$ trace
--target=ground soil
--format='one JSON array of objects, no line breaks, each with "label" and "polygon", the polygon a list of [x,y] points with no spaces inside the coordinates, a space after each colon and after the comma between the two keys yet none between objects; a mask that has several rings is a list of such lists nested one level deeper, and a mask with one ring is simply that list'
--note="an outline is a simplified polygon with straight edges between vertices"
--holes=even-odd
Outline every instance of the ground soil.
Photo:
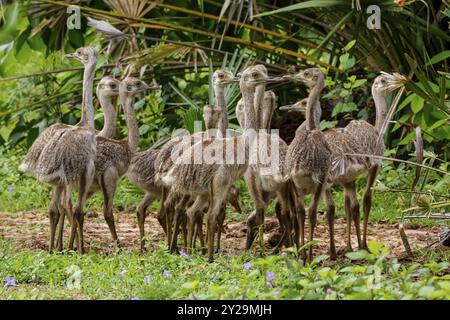
[{"label": "ground soil", "polygon": [[[12,240],[19,242],[27,249],[36,250],[45,250],[48,246],[48,233],[49,227],[46,213],[24,212],[15,214],[0,214],[0,238]],[[85,233],[86,247],[93,251],[106,253],[112,249],[110,232],[101,214],[94,212],[87,215],[85,222]],[[400,257],[404,255],[404,248],[400,238],[397,224],[379,223],[369,224],[369,240],[383,241],[389,248],[392,256]],[[128,212],[120,212],[115,214],[116,226],[121,246],[124,250],[130,250],[138,247],[138,228],[135,214]],[[222,235],[222,247],[224,251],[237,254],[243,252],[245,247],[246,227],[244,222],[228,222],[225,227],[226,233]],[[440,231],[438,227],[427,228],[408,223],[405,227],[408,239],[413,250],[426,247],[438,240]],[[164,241],[164,233],[156,218],[156,213],[152,211],[147,218],[145,227],[150,251]],[[319,220],[315,239],[319,241],[315,248],[316,254],[327,254],[328,244],[328,230],[324,217]],[[274,217],[267,217],[265,223],[265,238],[267,247],[274,245],[279,236],[278,223]],[[337,219],[335,226],[338,251],[344,247],[346,240],[345,232],[346,226],[344,219]],[[66,224],[65,233],[65,239],[67,239],[70,227]],[[356,237],[353,237],[353,248],[357,248]]]}]

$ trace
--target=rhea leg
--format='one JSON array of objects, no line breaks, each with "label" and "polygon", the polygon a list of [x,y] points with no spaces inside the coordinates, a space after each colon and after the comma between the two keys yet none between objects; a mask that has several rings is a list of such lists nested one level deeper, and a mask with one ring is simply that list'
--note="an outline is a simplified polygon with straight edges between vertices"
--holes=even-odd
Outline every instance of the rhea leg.
[{"label": "rhea leg", "polygon": [[73,213],[74,217],[71,232],[71,242],[73,242],[73,238],[75,237],[75,233],[77,233],[78,239],[78,244],[77,249],[79,253],[84,253],[83,223],[84,221],[84,213],[83,209],[88,195],[89,190],[93,180],[95,170],[95,166],[93,161],[90,162],[80,180],[79,185],[79,192],[77,202]]},{"label": "rhea leg", "polygon": [[352,219],[351,202],[351,198],[346,188],[344,188],[344,207],[346,215],[346,224],[347,228],[346,233],[346,246],[344,250],[344,252],[349,252],[353,251],[351,241],[351,229]]},{"label": "rhea leg", "polygon": [[115,168],[111,167],[104,172],[101,178],[101,187],[103,195],[104,200],[103,213],[105,220],[107,223],[114,243],[118,245],[119,243],[115,225],[114,217],[113,212],[113,202],[119,176]]},{"label": "rhea leg", "polygon": [[146,192],[143,199],[139,204],[137,208],[137,219],[139,228],[140,240],[140,249],[142,253],[145,249],[145,239],[144,241],[145,233],[145,225],[146,211],[149,205],[154,201],[155,197],[154,195],[149,192]]},{"label": "rhea leg", "polygon": [[170,245],[169,249],[171,252],[175,252],[177,248],[177,240],[180,228],[183,223],[183,219],[185,219],[185,212],[182,212],[190,198],[187,194],[180,199],[180,200],[175,206],[173,221],[174,221],[174,226],[172,235],[172,239],[170,241]]},{"label": "rhea leg", "polygon": [[165,205],[164,207],[168,195],[168,191],[164,186],[161,191],[160,208],[160,209],[157,215],[157,219],[163,230],[167,238],[167,235],[168,237],[167,230],[166,218]]},{"label": "rhea leg", "polygon": [[255,210],[247,219],[247,231],[246,248],[248,251],[251,247],[258,231],[261,233],[262,229],[260,228],[264,223],[264,216],[266,204],[263,198],[263,194],[258,175],[252,169],[248,169],[245,174],[245,180],[247,184],[250,195],[255,204]]},{"label": "rhea leg", "polygon": [[[292,202],[293,207],[292,207],[295,213],[294,225],[295,235],[295,242],[298,249],[303,248],[305,244],[305,225],[306,213],[304,201],[304,194],[300,189],[296,197],[293,197],[293,204]],[[304,250],[300,252],[302,260],[306,260],[306,254]]]},{"label": "rhea leg", "polygon": [[56,185],[52,187],[52,192],[50,205],[49,209],[50,231],[49,247],[49,251],[52,252],[54,249],[55,235],[60,213],[60,201],[61,195],[64,189],[64,187],[57,185]]},{"label": "rhea leg", "polygon": [[166,198],[162,204],[160,214],[158,215],[158,219],[163,226],[166,234],[168,246],[170,250],[170,247],[172,236],[173,219],[174,213],[174,208],[176,204],[179,199],[178,195],[171,191],[166,190]]},{"label": "rhea leg", "polygon": [[216,253],[218,253],[220,249],[221,234],[223,229],[223,224],[225,219],[226,211],[226,204],[224,203],[221,208],[220,211],[217,221],[217,242]]},{"label": "rhea leg", "polygon": [[186,212],[187,218],[187,249],[190,250],[194,247],[194,235],[195,229],[197,229],[197,233],[200,237],[201,241],[203,236],[203,235],[198,233],[201,233],[201,226],[202,222],[203,210],[205,206],[208,201],[208,194],[197,196],[193,204],[188,208]]},{"label": "rhea leg", "polygon": [[220,177],[214,179],[211,184],[209,190],[209,207],[207,215],[207,231],[208,253],[208,261],[213,263],[214,259],[214,248],[215,232],[217,227],[218,219],[219,214],[220,216],[220,211],[226,199],[226,196],[231,185],[231,181],[229,181],[227,177],[218,176]]},{"label": "rhea leg", "polygon": [[58,225],[58,234],[57,238],[56,247],[58,251],[62,251],[63,249],[63,234],[65,218],[67,216],[70,222],[72,218],[72,215],[71,190],[70,186],[66,186],[62,195],[60,203],[60,207],[61,207],[59,220]]},{"label": "rhea leg", "polygon": [[[309,224],[310,228],[309,233],[309,240],[311,243],[314,239],[314,233],[317,222],[317,213],[318,207],[322,193],[324,188],[324,184],[326,180],[326,174],[320,178],[320,179],[316,186],[315,190],[310,207],[308,208],[309,220]],[[312,244],[309,248],[309,258],[308,256],[309,261],[312,261],[313,253],[313,251]]]},{"label": "rhea leg", "polygon": [[234,186],[233,185],[230,189],[227,200],[236,211],[237,212],[242,215],[242,211],[241,206],[239,200],[239,196],[240,192],[239,189]]},{"label": "rhea leg", "polygon": [[370,213],[372,202],[372,196],[373,192],[372,188],[379,170],[379,166],[375,164],[369,171],[367,179],[366,188],[364,195],[363,202],[364,219],[363,226],[363,233],[362,246],[363,248],[367,248],[367,234],[368,220]]},{"label": "rhea leg", "polygon": [[327,217],[329,226],[330,240],[330,258],[334,260],[335,260],[337,256],[336,252],[335,243],[334,228],[335,208],[335,204],[333,199],[332,196],[330,188],[325,189],[325,199],[327,206]]},{"label": "rhea leg", "polygon": [[280,226],[283,225],[282,229],[286,234],[287,246],[290,247],[292,246],[292,226],[290,212],[289,197],[290,197],[289,193],[292,192],[288,189],[290,185],[285,184],[279,192],[277,192],[277,196],[278,202],[280,206],[280,215],[281,221],[280,221]]},{"label": "rhea leg", "polygon": [[350,214],[352,218],[355,225],[356,232],[359,250],[360,249],[362,248],[361,236],[360,227],[360,214],[359,203],[357,198],[356,189],[356,185],[354,181],[344,185],[345,189],[350,201]]}]

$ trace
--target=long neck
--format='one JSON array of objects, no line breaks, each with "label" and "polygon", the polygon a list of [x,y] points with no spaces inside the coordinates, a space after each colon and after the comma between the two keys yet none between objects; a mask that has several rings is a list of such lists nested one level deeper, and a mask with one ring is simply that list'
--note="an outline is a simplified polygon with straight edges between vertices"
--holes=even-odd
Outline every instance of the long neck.
[{"label": "long neck", "polygon": [[322,112],[321,106],[320,104],[320,100],[317,100],[315,107],[314,105],[314,110],[313,114],[314,118],[314,124],[315,128],[320,128],[320,123]]},{"label": "long neck", "polygon": [[95,61],[89,63],[85,66],[83,80],[82,106],[82,112],[81,119],[78,125],[86,126],[90,126],[88,127],[94,128],[94,119],[93,96],[93,83],[95,75],[96,58]]},{"label": "long neck", "polygon": [[254,89],[252,88],[242,87],[241,85],[241,88],[244,104],[245,123],[244,128],[244,134],[246,129],[255,129],[256,127],[255,109],[254,106]]},{"label": "long neck", "polygon": [[374,103],[375,103],[376,115],[375,127],[380,133],[380,130],[386,118],[387,114],[387,109],[386,98],[384,95],[377,93],[373,93]]},{"label": "long neck", "polygon": [[218,128],[223,137],[225,136],[227,127],[228,127],[228,111],[226,107],[224,88],[220,86],[216,85],[215,84],[214,89],[216,100],[216,106],[222,109],[222,113],[219,120],[218,127]]},{"label": "long neck", "polygon": [[317,111],[314,109],[320,108],[320,95],[322,88],[321,86],[314,86],[311,90],[308,98],[306,110],[306,119],[307,125],[308,130],[318,130],[319,128],[320,127],[316,124],[321,120],[319,119],[316,120]]},{"label": "long neck", "polygon": [[124,111],[126,119],[128,130],[128,145],[131,152],[136,152],[138,147],[139,139],[139,133],[138,126],[134,110],[134,97],[126,94],[121,94],[120,96]]},{"label": "long neck", "polygon": [[265,85],[260,85],[255,88],[254,101],[255,116],[256,124],[256,129],[264,129],[265,127],[264,119],[263,114],[265,110],[263,110],[264,108],[263,102],[264,98],[265,89]]},{"label": "long neck", "polygon": [[117,121],[117,117],[116,113],[111,97],[105,97],[101,92],[98,96],[98,98],[104,114],[104,124],[102,129],[98,135],[103,137],[110,138],[114,137],[117,127],[116,123]]}]

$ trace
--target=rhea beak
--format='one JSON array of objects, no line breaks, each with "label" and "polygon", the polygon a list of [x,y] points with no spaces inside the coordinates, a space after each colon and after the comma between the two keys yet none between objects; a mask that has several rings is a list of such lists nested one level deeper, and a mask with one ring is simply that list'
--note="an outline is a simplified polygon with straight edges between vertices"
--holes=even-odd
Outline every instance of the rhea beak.
[{"label": "rhea beak", "polygon": [[290,74],[289,74],[282,76],[282,79],[288,81],[293,81],[295,80],[294,75]]},{"label": "rhea beak", "polygon": [[271,83],[280,82],[284,80],[283,77],[268,77],[267,79],[266,77],[266,82],[269,83]]},{"label": "rhea beak", "polygon": [[281,106],[277,109],[285,111],[286,110],[295,110],[300,109],[294,104],[289,104],[291,105],[287,105]]},{"label": "rhea beak", "polygon": [[150,87],[149,85],[147,89],[150,90],[160,90],[161,88],[161,86],[159,85],[151,85]]},{"label": "rhea beak", "polygon": [[289,75],[285,75],[282,77],[284,81],[285,80],[294,82],[298,82],[305,83],[305,79],[299,74],[287,74]]},{"label": "rhea beak", "polygon": [[80,60],[78,56],[76,54],[72,53],[70,54],[66,54],[65,57],[74,59],[79,60]]}]

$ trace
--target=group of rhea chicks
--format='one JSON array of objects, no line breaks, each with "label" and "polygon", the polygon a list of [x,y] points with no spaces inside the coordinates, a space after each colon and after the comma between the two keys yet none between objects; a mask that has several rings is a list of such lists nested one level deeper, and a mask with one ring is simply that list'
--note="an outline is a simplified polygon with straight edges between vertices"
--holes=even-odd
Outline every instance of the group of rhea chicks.
[{"label": "group of rhea chicks", "polygon": [[[206,105],[202,111],[207,131],[181,136],[174,136],[160,147],[139,151],[139,128],[135,114],[134,102],[143,92],[160,89],[126,73],[121,80],[108,76],[103,77],[97,85],[96,94],[104,115],[104,125],[101,131],[96,131],[94,124],[93,88],[98,54],[95,48],[85,46],[66,56],[84,64],[81,120],[75,125],[56,123],[45,129],[32,144],[19,170],[32,174],[38,181],[50,184],[52,189],[49,211],[50,233],[49,250],[63,250],[63,230],[66,215],[70,223],[69,250],[85,251],[83,233],[86,199],[99,190],[103,196],[103,213],[114,243],[119,245],[113,213],[113,202],[119,179],[124,175],[135,185],[144,191],[144,197],[136,207],[141,251],[146,249],[145,224],[147,207],[157,198],[161,203],[157,218],[165,233],[169,250],[175,252],[179,249],[178,238],[181,233],[184,250],[191,253],[199,239],[201,249],[211,263],[219,247],[225,219],[227,202],[240,212],[236,182],[243,176],[255,208],[247,218],[246,250],[250,249],[257,238],[263,241],[264,219],[270,200],[276,200],[275,210],[282,235],[274,251],[295,246],[304,260],[312,260],[314,246],[308,245],[314,238],[319,202],[324,198],[330,238],[330,257],[335,260],[337,253],[334,237],[335,205],[331,190],[335,184],[344,188],[347,229],[347,239],[344,251],[352,250],[351,241],[352,221],[355,226],[358,248],[366,248],[368,220],[372,202],[372,188],[379,170],[384,149],[383,136],[389,118],[387,100],[388,94],[405,84],[402,76],[383,73],[373,80],[372,91],[376,112],[375,125],[362,120],[353,120],[344,128],[320,130],[321,113],[320,96],[325,86],[324,73],[318,68],[309,68],[281,76],[269,76],[266,67],[261,64],[249,66],[237,75],[223,69],[215,70],[212,81],[216,105]],[[270,129],[272,116],[278,104],[274,91],[266,91],[266,84],[285,81],[308,87],[309,96],[293,105],[281,106],[279,110],[292,110],[304,114],[305,120],[297,129],[293,140],[289,145]],[[236,114],[241,130],[228,130],[228,111],[225,98],[225,88],[238,82],[242,97],[236,107]],[[122,140],[115,139],[117,116],[114,103],[118,96],[126,121],[129,134]],[[355,182],[358,177],[367,174],[363,203],[364,216],[362,230],[360,226],[360,211]],[[309,223],[308,243],[305,242],[306,216]],[[304,198],[311,194],[310,204],[306,207]],[[76,200],[72,206],[72,193],[78,190]],[[213,161],[195,161],[199,159],[216,159]],[[206,232],[202,231],[206,219]]]}]

